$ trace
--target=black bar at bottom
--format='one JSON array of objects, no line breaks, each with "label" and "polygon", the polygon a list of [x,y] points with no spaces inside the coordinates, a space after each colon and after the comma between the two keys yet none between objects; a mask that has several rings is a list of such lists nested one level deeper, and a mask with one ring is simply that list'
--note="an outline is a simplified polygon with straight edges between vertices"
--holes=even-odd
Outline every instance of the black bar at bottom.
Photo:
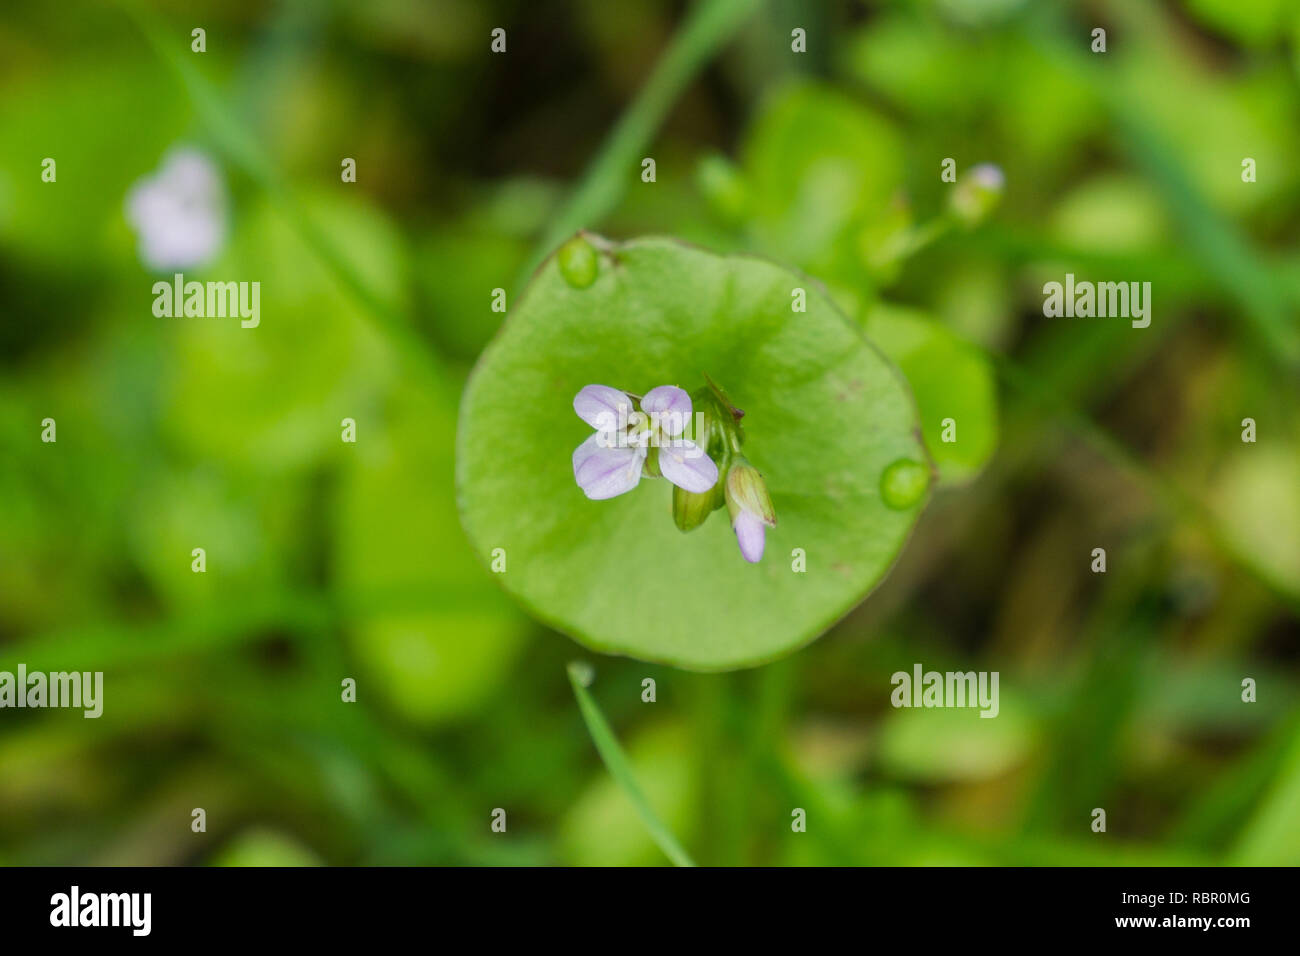
[{"label": "black bar at bottom", "polygon": [[733,937],[770,932],[774,922],[821,933],[839,923],[858,938],[888,927],[919,932],[926,944],[947,939],[1034,941],[1049,937],[1151,940],[1200,938],[1230,944],[1260,930],[1281,934],[1294,919],[1295,869],[899,869],[810,873],[773,870],[598,872],[574,869],[462,869],[452,873],[418,868],[254,869],[57,868],[0,869],[0,909],[6,942],[76,936],[80,943],[153,939],[168,942],[278,942],[338,944],[416,932],[435,940],[452,930],[494,939],[514,929],[535,939],[591,937],[596,924],[614,921],[632,934],[661,932],[676,923],[692,924]]}]

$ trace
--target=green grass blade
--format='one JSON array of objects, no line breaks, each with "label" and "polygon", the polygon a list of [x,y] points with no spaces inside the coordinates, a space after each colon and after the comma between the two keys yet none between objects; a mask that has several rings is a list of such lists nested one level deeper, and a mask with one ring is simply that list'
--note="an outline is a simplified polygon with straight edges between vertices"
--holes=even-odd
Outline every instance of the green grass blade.
[{"label": "green grass blade", "polygon": [[639,159],[668,111],[695,75],[758,7],[757,0],[699,0],[638,95],[619,120],[577,185],[534,249],[516,281],[516,290],[522,288],[539,263],[564,239],[581,228],[595,227],[600,219],[616,206],[633,177],[637,175]]},{"label": "green grass blade", "polygon": [[590,665],[575,661],[568,666],[569,677],[582,715],[597,750],[610,773],[629,798],[650,835],[665,854],[676,866],[695,866],[693,861],[652,809],[636,780],[626,756],[599,708],[586,688],[592,676]]}]

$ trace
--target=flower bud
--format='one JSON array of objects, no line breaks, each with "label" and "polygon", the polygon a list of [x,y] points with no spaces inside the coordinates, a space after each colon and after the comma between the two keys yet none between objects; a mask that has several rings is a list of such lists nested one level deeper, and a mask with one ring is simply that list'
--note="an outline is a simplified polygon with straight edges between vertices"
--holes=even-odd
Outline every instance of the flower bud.
[{"label": "flower bud", "polygon": [[699,527],[718,506],[718,490],[717,486],[704,493],[696,493],[687,491],[674,485],[672,500],[673,519],[680,531],[687,532]]},{"label": "flower bud", "polygon": [[726,477],[724,494],[739,548],[744,559],[751,563],[759,563],[764,552],[766,527],[776,524],[775,511],[761,474],[742,456],[737,455]]},{"label": "flower bud", "polygon": [[734,164],[720,155],[714,154],[702,160],[696,170],[696,183],[714,212],[727,223],[738,223],[744,219],[750,204],[747,185],[742,173]]},{"label": "flower bud", "polygon": [[956,219],[968,228],[972,228],[984,220],[1000,204],[1005,184],[1005,178],[1001,168],[994,164],[985,163],[972,167],[949,194],[949,210]]},{"label": "flower bud", "polygon": [[703,524],[711,512],[720,508],[725,504],[723,487],[730,460],[730,448],[719,416],[720,412],[709,389],[701,387],[692,396],[695,412],[693,441],[714,461],[719,473],[719,481],[708,492],[694,493],[674,485],[673,496],[673,516],[675,524],[683,532],[691,531]]},{"label": "flower bud", "polygon": [[890,464],[883,472],[880,482],[881,498],[888,507],[894,510],[906,510],[918,504],[924,496],[929,486],[931,476],[928,468],[920,462],[907,458],[901,458]]},{"label": "flower bud", "polygon": [[596,251],[580,232],[560,247],[556,255],[558,268],[565,281],[571,286],[578,289],[587,289],[597,280],[599,268],[599,260]]},{"label": "flower bud", "polygon": [[743,456],[736,458],[727,474],[725,482],[725,498],[733,523],[741,512],[745,512],[761,520],[765,525],[772,526],[776,524],[775,510],[761,474]]}]

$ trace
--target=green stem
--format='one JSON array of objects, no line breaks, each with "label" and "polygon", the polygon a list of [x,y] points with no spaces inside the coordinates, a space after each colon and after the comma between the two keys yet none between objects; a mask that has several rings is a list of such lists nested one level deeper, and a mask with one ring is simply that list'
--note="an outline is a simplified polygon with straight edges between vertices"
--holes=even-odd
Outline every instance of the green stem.
[{"label": "green stem", "polygon": [[590,665],[580,662],[572,662],[568,668],[569,677],[581,712],[594,744],[611,775],[624,791],[632,803],[645,827],[658,846],[676,866],[691,867],[695,864],[670,831],[655,814],[634,776],[625,754],[599,708],[587,689],[592,673]]},{"label": "green stem", "polygon": [[901,262],[915,255],[932,244],[951,230],[954,224],[952,219],[947,216],[938,216],[926,223],[906,230],[895,240],[896,248],[891,251],[891,261]]},{"label": "green stem", "polygon": [[630,107],[622,115],[576,187],[530,255],[516,282],[516,289],[523,287],[542,260],[565,238],[582,228],[591,227],[617,205],[635,172],[638,161],[669,109],[692,79],[758,6],[757,0],[699,0]]}]

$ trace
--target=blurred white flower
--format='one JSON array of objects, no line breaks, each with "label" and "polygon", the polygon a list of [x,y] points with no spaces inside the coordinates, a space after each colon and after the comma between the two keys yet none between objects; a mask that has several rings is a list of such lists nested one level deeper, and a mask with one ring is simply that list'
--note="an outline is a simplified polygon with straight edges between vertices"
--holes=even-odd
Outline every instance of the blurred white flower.
[{"label": "blurred white flower", "polygon": [[178,147],[167,152],[157,172],[136,182],[126,197],[126,217],[138,234],[140,258],[149,269],[162,271],[202,265],[212,259],[220,249],[226,234],[225,190],[218,168],[204,152],[188,147]]}]

